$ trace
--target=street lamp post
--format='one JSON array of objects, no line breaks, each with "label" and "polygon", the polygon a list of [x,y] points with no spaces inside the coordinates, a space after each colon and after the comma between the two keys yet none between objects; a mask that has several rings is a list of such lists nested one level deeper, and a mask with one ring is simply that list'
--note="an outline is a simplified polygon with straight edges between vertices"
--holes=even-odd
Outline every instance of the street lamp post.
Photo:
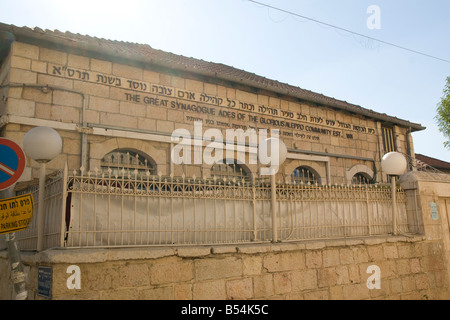
[{"label": "street lamp post", "polygon": [[401,153],[397,152],[391,152],[384,155],[381,162],[382,168],[385,173],[391,176],[391,186],[392,198],[393,214],[392,218],[393,230],[393,235],[398,235],[397,226],[397,219],[398,211],[396,199],[396,176],[403,174],[406,170],[407,166],[407,162],[405,158]]},{"label": "street lamp post", "polygon": [[[268,172],[270,176],[271,188],[271,199],[272,221],[272,242],[278,242],[278,237],[277,214],[278,214],[276,196],[276,174],[279,168],[284,162],[287,156],[287,150],[286,146],[282,141],[277,138],[268,138],[262,142],[259,146],[259,154],[262,164],[271,164]],[[270,157],[268,157],[268,152],[270,149]]]},{"label": "street lamp post", "polygon": [[59,134],[54,129],[47,127],[35,127],[26,134],[23,140],[23,148],[26,155],[36,161],[40,164],[39,181],[39,194],[38,207],[37,228],[38,232],[37,237],[37,250],[38,252],[43,250],[44,226],[45,221],[44,214],[44,204],[45,180],[46,164],[62,152],[62,140]]}]

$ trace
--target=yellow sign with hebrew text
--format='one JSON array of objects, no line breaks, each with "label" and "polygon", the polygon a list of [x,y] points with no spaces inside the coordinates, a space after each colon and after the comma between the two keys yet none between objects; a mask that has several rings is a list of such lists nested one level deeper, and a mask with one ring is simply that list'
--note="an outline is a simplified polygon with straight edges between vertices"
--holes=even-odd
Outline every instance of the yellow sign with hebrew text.
[{"label": "yellow sign with hebrew text", "polygon": [[10,233],[26,229],[32,220],[34,205],[33,198],[31,194],[27,194],[19,196],[0,200],[0,234]]}]

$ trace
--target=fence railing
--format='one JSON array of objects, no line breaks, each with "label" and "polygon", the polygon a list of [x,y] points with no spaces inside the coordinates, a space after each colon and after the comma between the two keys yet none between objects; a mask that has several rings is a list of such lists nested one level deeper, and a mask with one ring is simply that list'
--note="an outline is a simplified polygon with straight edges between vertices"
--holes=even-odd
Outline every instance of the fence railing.
[{"label": "fence railing", "polygon": [[[45,204],[46,224],[44,247],[105,247],[128,246],[216,244],[272,241],[272,210],[271,187],[270,183],[231,179],[205,179],[143,175],[131,177],[116,177],[104,172],[74,172],[69,175],[66,170],[47,185]],[[276,185],[277,225],[278,239],[283,241],[342,238],[393,234],[393,212],[390,186],[377,185],[325,186],[280,183]],[[399,188],[397,192],[397,232],[410,233],[406,208],[405,192]],[[31,226],[18,236],[22,249],[36,249],[36,232],[34,217]],[[38,199],[37,190],[33,189],[34,199]]]},{"label": "fence railing", "polygon": [[[65,234],[66,193],[67,170],[61,170],[47,179],[45,184],[44,207],[45,216],[44,221],[45,228],[44,232],[44,248],[62,247]],[[21,249],[28,250],[36,250],[37,246],[37,215],[39,203],[39,194],[38,185],[34,185],[17,193],[22,194],[26,194],[31,193],[35,204],[32,220],[29,226],[24,230],[16,233],[16,236],[19,241]]]}]

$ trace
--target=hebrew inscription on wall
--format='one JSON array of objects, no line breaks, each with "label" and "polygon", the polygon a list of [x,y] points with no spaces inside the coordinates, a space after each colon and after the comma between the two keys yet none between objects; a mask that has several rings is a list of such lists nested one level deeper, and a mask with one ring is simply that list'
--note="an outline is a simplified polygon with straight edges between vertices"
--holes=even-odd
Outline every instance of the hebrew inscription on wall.
[{"label": "hebrew inscription on wall", "polygon": [[[131,102],[157,106],[186,112],[186,122],[201,121],[207,125],[220,127],[247,128],[267,127],[280,129],[282,135],[318,141],[321,135],[325,135],[353,140],[355,133],[376,134],[375,128],[356,125],[341,121],[284,110],[278,107],[255,104],[243,101],[170,87],[91,71],[53,64],[48,64],[48,74],[56,76],[110,86],[127,90],[124,94],[124,100]],[[240,122],[232,122],[236,119]]]}]

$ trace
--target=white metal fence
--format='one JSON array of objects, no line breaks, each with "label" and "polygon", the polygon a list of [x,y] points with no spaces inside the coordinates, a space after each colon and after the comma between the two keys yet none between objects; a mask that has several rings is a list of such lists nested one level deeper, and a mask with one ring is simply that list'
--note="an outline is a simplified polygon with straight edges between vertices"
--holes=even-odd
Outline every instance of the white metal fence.
[{"label": "white metal fence", "polygon": [[[66,188],[67,170],[61,170],[47,179],[45,184],[44,209],[45,217],[44,244],[44,248],[62,247],[65,232],[65,227],[66,223],[65,219],[66,205]],[[19,192],[19,194],[32,194],[35,205],[31,224],[25,230],[17,232],[16,236],[19,241],[21,250],[36,250],[37,246],[37,215],[39,203],[39,195],[38,184]]]},{"label": "white metal fence", "polygon": [[[44,247],[104,247],[127,246],[210,244],[272,241],[271,185],[267,183],[244,180],[206,179],[144,175],[113,177],[107,172],[74,172],[69,176],[66,169],[47,184],[45,206],[46,224]],[[317,186],[286,184],[276,186],[277,221],[279,241],[340,238],[393,234],[391,187],[378,185],[344,186]],[[398,233],[412,232],[409,228],[404,190],[398,189],[397,194],[398,215],[397,219]],[[34,215],[31,227],[17,234],[22,249],[36,249],[36,232]],[[33,188],[34,199],[38,199],[37,190]]]}]

